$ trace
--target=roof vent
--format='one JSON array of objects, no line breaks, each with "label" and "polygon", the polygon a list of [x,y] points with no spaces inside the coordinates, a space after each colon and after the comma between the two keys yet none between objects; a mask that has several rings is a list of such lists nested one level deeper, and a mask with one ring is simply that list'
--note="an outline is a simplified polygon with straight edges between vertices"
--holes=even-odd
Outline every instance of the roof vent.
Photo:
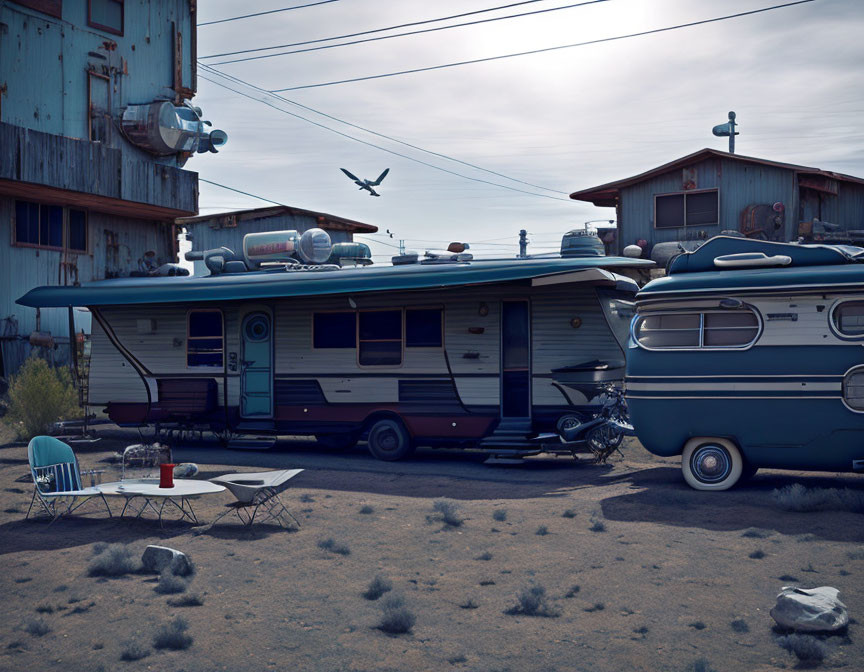
[{"label": "roof vent", "polygon": [[601,240],[595,234],[582,230],[573,230],[566,233],[562,238],[560,253],[562,257],[569,258],[605,256],[605,249]]}]

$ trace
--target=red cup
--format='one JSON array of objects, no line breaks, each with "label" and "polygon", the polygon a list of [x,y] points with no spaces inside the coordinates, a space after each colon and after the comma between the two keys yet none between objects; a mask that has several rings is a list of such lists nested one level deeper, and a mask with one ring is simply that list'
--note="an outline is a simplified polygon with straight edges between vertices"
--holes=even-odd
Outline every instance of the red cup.
[{"label": "red cup", "polygon": [[174,488],[173,473],[175,464],[168,463],[160,464],[160,488]]}]

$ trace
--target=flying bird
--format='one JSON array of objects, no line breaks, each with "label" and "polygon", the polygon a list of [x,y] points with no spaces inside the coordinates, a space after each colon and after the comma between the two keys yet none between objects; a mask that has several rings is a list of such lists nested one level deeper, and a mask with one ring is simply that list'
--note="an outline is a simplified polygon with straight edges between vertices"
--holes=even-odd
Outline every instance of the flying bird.
[{"label": "flying bird", "polygon": [[379,186],[389,172],[389,168],[385,169],[376,180],[372,181],[367,179],[363,180],[357,177],[349,171],[343,168],[339,168],[343,173],[357,184],[361,190],[368,190],[371,196],[380,196],[373,187]]}]

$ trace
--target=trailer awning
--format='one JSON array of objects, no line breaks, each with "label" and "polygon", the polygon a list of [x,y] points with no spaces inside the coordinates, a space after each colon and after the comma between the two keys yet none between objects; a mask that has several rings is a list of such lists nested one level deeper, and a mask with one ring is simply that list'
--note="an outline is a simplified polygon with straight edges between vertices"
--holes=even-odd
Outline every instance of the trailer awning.
[{"label": "trailer awning", "polygon": [[[76,287],[45,286],[33,289],[16,301],[20,305],[43,308],[48,307],[218,302],[290,297],[302,297],[400,290],[437,289],[525,280],[592,269],[615,269],[654,266],[651,261],[619,257],[590,257],[586,258],[536,258],[478,261],[448,264],[412,264],[401,266],[374,266],[327,271],[274,271],[237,273],[200,277],[123,278],[95,282]],[[585,281],[601,282],[595,275]],[[610,278],[609,285],[617,282]]]}]

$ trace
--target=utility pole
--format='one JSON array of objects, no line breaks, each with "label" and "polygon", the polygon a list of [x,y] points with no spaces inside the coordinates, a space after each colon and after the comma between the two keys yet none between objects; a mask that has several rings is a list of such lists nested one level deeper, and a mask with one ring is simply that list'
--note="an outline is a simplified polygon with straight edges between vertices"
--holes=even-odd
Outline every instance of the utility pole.
[{"label": "utility pole", "polygon": [[399,242],[399,254],[400,256],[405,254],[405,239],[400,239]]},{"label": "utility pole", "polygon": [[527,237],[527,230],[523,229],[519,231],[519,257],[524,259],[527,255],[527,246],[528,242]]}]

